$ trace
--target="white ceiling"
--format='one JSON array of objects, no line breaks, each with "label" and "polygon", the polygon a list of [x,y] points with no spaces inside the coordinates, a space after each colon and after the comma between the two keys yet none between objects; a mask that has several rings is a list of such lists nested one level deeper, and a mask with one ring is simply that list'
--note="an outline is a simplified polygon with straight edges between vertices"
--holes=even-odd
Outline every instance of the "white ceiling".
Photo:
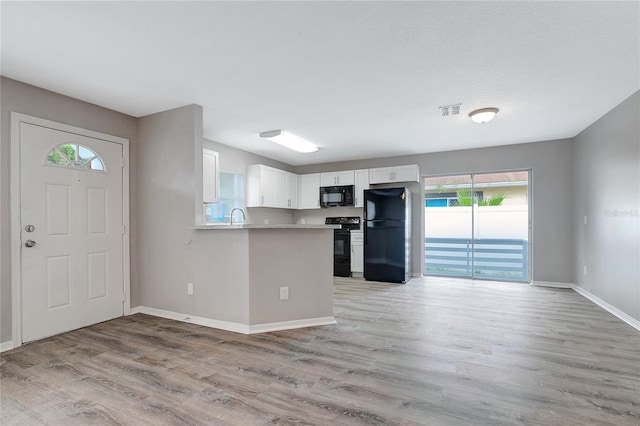
[{"label": "white ceiling", "polygon": [[[138,117],[195,102],[204,108],[204,137],[295,165],[520,143],[572,137],[640,88],[640,2],[154,2],[1,2],[1,69],[2,75]],[[297,154],[256,136],[259,131],[287,129],[320,145],[319,153]],[[466,116],[472,109],[493,106],[500,108],[498,116],[486,125],[475,124]],[[462,103],[460,116],[439,117],[439,105]]]}]

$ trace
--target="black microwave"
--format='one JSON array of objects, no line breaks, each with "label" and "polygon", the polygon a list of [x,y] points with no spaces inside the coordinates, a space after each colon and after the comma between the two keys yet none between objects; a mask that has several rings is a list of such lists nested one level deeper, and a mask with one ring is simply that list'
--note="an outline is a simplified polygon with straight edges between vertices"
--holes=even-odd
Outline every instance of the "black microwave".
[{"label": "black microwave", "polygon": [[324,208],[339,206],[354,206],[354,185],[347,185],[345,186],[336,186],[320,187],[320,206]]}]

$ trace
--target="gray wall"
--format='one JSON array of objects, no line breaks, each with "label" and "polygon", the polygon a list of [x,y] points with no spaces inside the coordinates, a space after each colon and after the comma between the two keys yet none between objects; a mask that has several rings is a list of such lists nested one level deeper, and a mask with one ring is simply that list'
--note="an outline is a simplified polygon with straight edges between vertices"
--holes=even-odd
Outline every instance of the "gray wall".
[{"label": "gray wall", "polygon": [[138,160],[136,164],[137,179],[139,238],[138,276],[140,281],[139,294],[139,304],[156,308],[184,312],[172,305],[172,301],[179,305],[178,283],[187,282],[184,275],[189,269],[185,248],[190,244],[191,232],[188,227],[194,225],[196,190],[195,150],[202,145],[201,128],[197,128],[197,120],[202,114],[201,107],[192,105],[139,118],[138,130]]},{"label": "gray wall", "polygon": [[[574,215],[573,219],[574,233],[574,252],[575,256],[574,271],[575,284],[636,319],[640,319],[640,91],[636,93],[579,134],[574,141]],[[583,223],[587,215],[587,225]],[[583,274],[586,265],[587,275]]]},{"label": "gray wall", "polygon": [[[220,169],[245,173],[247,164],[263,163],[282,168],[290,168],[283,164],[202,138],[202,107],[192,105],[139,118],[139,128],[137,174],[139,241],[139,305],[223,321],[249,324],[249,241],[247,233],[232,230],[218,231],[193,231],[197,203],[196,188],[201,175],[195,166],[203,160],[196,153],[204,146],[220,153]],[[271,223],[291,223],[293,214],[289,210],[260,208],[249,211],[247,220],[261,223],[268,217]],[[186,290],[188,281],[194,284],[194,296],[188,296]]]},{"label": "gray wall", "polygon": [[[296,167],[295,172],[300,174],[410,164],[418,164],[422,176],[476,172],[487,172],[518,169],[532,169],[533,236],[533,280],[566,283],[571,283],[573,278],[572,260],[572,139],[505,146],[396,157],[303,166]],[[420,184],[408,185],[413,193],[413,274],[420,274],[424,255],[422,244],[424,229],[424,197]],[[304,218],[307,223],[317,223],[323,214],[338,215],[338,210],[305,210],[297,212],[293,217],[298,223]],[[362,209],[350,209],[343,212],[362,216]]]},{"label": "gray wall", "polygon": [[[13,80],[1,76],[0,81],[1,114],[0,153],[0,315],[0,342],[12,341],[11,306],[11,292],[10,207],[10,141],[10,115],[12,111],[129,139],[130,143],[130,163],[136,164],[137,122],[136,118]],[[135,166],[130,168],[131,189],[130,193],[131,257],[131,306],[137,306],[137,258],[136,217],[137,207],[135,186],[136,178]]]}]

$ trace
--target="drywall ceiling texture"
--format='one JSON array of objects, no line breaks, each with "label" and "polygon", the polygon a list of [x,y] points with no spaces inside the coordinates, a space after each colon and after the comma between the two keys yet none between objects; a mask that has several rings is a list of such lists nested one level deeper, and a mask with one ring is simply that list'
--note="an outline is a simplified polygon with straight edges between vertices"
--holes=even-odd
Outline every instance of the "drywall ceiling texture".
[{"label": "drywall ceiling texture", "polygon": [[[203,105],[204,137],[294,165],[431,152],[571,138],[639,89],[639,2],[442,2],[2,2],[2,73],[6,76],[139,117],[185,105]],[[287,129],[320,144],[320,152],[300,155],[258,137],[259,131]],[[494,122],[477,126],[466,116],[472,109],[491,106],[501,108]],[[441,118],[438,106],[462,103],[460,115]]]}]

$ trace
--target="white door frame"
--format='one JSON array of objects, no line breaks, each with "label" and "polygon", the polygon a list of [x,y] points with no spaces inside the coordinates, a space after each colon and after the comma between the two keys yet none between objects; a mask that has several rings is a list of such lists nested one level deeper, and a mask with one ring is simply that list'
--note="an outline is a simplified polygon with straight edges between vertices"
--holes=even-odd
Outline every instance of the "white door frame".
[{"label": "white door frame", "polygon": [[11,226],[11,251],[12,255],[11,266],[12,316],[12,338],[14,347],[22,346],[22,327],[21,266],[22,262],[21,253],[21,206],[20,202],[21,192],[20,123],[26,123],[115,143],[122,145],[124,162],[123,172],[123,186],[122,191],[124,232],[123,239],[123,280],[124,292],[123,311],[124,315],[130,315],[130,246],[129,191],[129,140],[124,138],[109,135],[31,116],[11,111],[11,173],[10,196]]}]

